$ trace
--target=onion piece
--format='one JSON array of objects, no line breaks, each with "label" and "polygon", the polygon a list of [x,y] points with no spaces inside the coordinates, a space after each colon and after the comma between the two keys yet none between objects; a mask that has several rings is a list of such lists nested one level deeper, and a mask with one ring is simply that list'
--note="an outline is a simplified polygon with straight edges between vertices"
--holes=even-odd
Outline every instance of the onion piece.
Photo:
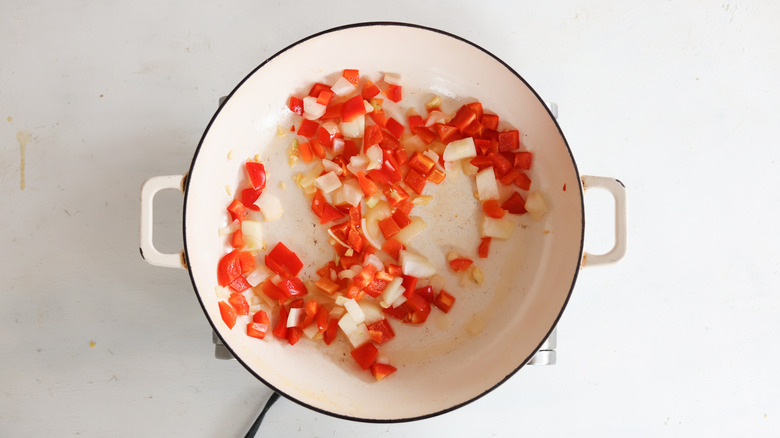
[{"label": "onion piece", "polygon": [[328,159],[322,159],[321,161],[325,172],[333,172],[337,175],[341,175],[343,172],[343,170],[341,166]]},{"label": "onion piece", "polygon": [[434,111],[430,112],[428,118],[426,119],[425,126],[430,127],[436,123],[446,123],[448,120],[448,116],[444,113],[435,109]]},{"label": "onion piece", "polygon": [[327,121],[322,124],[321,127],[325,129],[330,135],[334,135],[339,133],[339,127],[337,123],[333,121]]},{"label": "onion piece", "polygon": [[338,176],[335,172],[331,171],[315,179],[315,186],[319,187],[324,193],[329,193],[337,189],[342,185],[340,180]]},{"label": "onion piece", "polygon": [[338,324],[342,331],[348,336],[356,330],[357,330],[357,324],[349,313],[345,313],[339,320]]},{"label": "onion piece", "polygon": [[363,197],[363,193],[361,188],[357,179],[353,178],[349,178],[342,181],[342,186],[341,190],[343,193],[344,201],[355,207],[359,206],[361,201]]},{"label": "onion piece", "polygon": [[405,246],[407,246],[411,242],[413,238],[420,234],[427,226],[423,219],[419,217],[411,217],[411,223],[402,229],[393,238]]},{"label": "onion piece", "polygon": [[482,219],[482,237],[490,237],[505,240],[509,239],[513,232],[515,225],[508,216],[498,219],[489,217],[485,215]]},{"label": "onion piece", "polygon": [[316,179],[321,175],[324,170],[322,163],[318,162],[307,174],[302,177],[298,183],[300,187],[305,189],[313,184]]},{"label": "onion piece", "polygon": [[332,85],[331,90],[336,95],[342,97],[346,96],[350,94],[356,90],[355,85],[350,82],[342,76]]},{"label": "onion piece", "polygon": [[370,337],[368,333],[368,329],[364,323],[359,323],[361,324],[357,324],[356,328],[351,334],[347,335],[348,338],[353,347],[356,348],[370,341]]},{"label": "onion piece", "polygon": [[342,122],[339,124],[339,128],[344,137],[353,138],[358,138],[363,137],[364,132],[365,128],[365,117],[366,116],[362,115],[357,117],[353,120],[349,122]]},{"label": "onion piece", "polygon": [[443,157],[444,161],[454,161],[477,156],[476,155],[476,149],[474,141],[472,137],[465,138],[453,141],[447,144],[443,153]]},{"label": "onion piece", "polygon": [[356,300],[352,298],[347,300],[344,304],[344,306],[350,316],[352,317],[353,321],[357,324],[363,323],[365,320],[365,315],[362,309]]},{"label": "onion piece", "polygon": [[344,242],[336,236],[330,228],[328,228],[327,231],[330,236],[338,243],[344,247],[347,248],[351,248],[348,244]]},{"label": "onion piece", "polygon": [[366,218],[365,217],[361,219],[361,227],[362,233],[370,245],[371,245],[376,249],[381,249],[381,245],[377,242],[368,229],[367,224]]},{"label": "onion piece", "polygon": [[387,84],[396,85],[402,85],[401,81],[401,77],[400,74],[392,73],[385,73],[383,79]]},{"label": "onion piece", "polygon": [[525,207],[528,212],[535,221],[539,221],[547,212],[547,206],[541,193],[537,191],[535,191],[529,194],[525,202]]},{"label": "onion piece", "polygon": [[324,114],[326,110],[326,106],[321,104],[317,102],[317,97],[307,96],[302,99],[304,112],[303,117],[307,119],[312,120],[318,119]]},{"label": "onion piece", "polygon": [[338,280],[339,279],[343,279],[347,278],[349,279],[353,278],[362,270],[362,266],[358,264],[355,265],[354,265],[349,269],[344,269],[340,271],[337,275]]},{"label": "onion piece", "polygon": [[319,334],[319,330],[317,324],[309,324],[307,327],[303,328],[303,332],[309,339],[313,339]]},{"label": "onion piece", "polygon": [[386,308],[390,307],[393,302],[398,299],[399,295],[401,297],[405,290],[402,286],[403,281],[402,277],[396,277],[388,283],[381,294],[379,303],[381,307]]},{"label": "onion piece", "polygon": [[366,150],[365,154],[368,160],[368,164],[366,170],[369,171],[375,169],[380,169],[382,166],[383,156],[383,152],[380,146],[376,145],[373,145]]},{"label": "onion piece", "polygon": [[305,310],[302,308],[290,308],[289,311],[287,321],[287,327],[296,327],[300,324],[302,320],[305,315]]},{"label": "onion piece", "polygon": [[342,153],[344,149],[345,143],[345,141],[341,138],[334,138],[333,141],[333,150],[335,155],[338,155]]},{"label": "onion piece", "polygon": [[403,295],[402,295],[396,299],[392,304],[391,306],[394,308],[396,308],[401,305],[407,301],[407,297]]},{"label": "onion piece", "polygon": [[242,223],[241,228],[245,249],[249,251],[257,251],[265,249],[265,243],[263,240],[263,228],[261,222],[245,219]]},{"label": "onion piece", "polygon": [[436,269],[427,258],[417,253],[407,250],[399,250],[399,261],[401,264],[403,275],[413,276],[418,278],[429,277],[436,273]]},{"label": "onion piece", "polygon": [[494,171],[492,165],[478,172],[475,176],[479,201],[485,201],[491,199],[498,199],[499,195],[498,187]]},{"label": "onion piece", "polygon": [[364,100],[363,103],[364,103],[364,107],[366,111],[367,114],[372,112],[374,111],[374,107],[371,103],[366,100]]},{"label": "onion piece", "polygon": [[357,154],[359,155],[352,156],[349,163],[346,167],[351,173],[356,175],[357,173],[362,171],[365,172],[369,163],[368,158],[362,154]]},{"label": "onion piece", "polygon": [[280,200],[274,195],[269,193],[265,193],[258,198],[255,202],[267,222],[273,221],[279,219],[282,215],[283,211]]},{"label": "onion piece", "polygon": [[226,226],[219,229],[219,235],[222,236],[228,235],[233,233],[238,230],[241,226],[241,222],[237,219],[235,219],[235,220]]},{"label": "onion piece", "polygon": [[384,270],[384,266],[381,260],[374,254],[370,254],[365,257],[364,261],[364,265],[368,265],[368,264],[372,265],[377,268],[377,271],[381,271]]},{"label": "onion piece", "polygon": [[246,279],[250,286],[255,287],[257,286],[269,277],[269,273],[262,265],[258,265],[253,271],[246,275]]},{"label": "onion piece", "polygon": [[368,325],[381,320],[385,318],[381,308],[376,302],[365,299],[363,299],[357,302],[363,312],[364,316],[364,323]]}]

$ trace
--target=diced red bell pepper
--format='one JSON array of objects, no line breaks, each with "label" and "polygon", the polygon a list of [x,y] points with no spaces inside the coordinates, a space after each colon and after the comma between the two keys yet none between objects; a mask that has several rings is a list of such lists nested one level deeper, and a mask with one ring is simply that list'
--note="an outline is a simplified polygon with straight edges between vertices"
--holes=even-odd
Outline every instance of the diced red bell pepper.
[{"label": "diced red bell pepper", "polygon": [[370,80],[366,80],[362,90],[362,95],[363,99],[368,100],[374,97],[380,93],[380,89]]},{"label": "diced red bell pepper", "polygon": [[298,115],[303,115],[303,100],[300,98],[291,95],[288,107],[294,113]]},{"label": "diced red bell pepper", "polygon": [[317,98],[317,103],[321,105],[327,106],[330,102],[332,97],[333,97],[333,92],[330,90],[324,90],[319,93],[319,94]]},{"label": "diced red bell pepper", "polygon": [[402,286],[405,290],[403,295],[409,298],[414,294],[417,282],[417,278],[413,276],[403,275],[402,278]]},{"label": "diced red bell pepper", "polygon": [[368,342],[352,350],[351,354],[360,367],[365,370],[369,368],[375,361],[378,355],[378,349],[372,342]]},{"label": "diced red bell pepper", "polygon": [[319,126],[317,122],[307,119],[303,119],[299,128],[297,134],[304,137],[310,138],[314,136]]},{"label": "diced red bell pepper", "polygon": [[400,265],[390,264],[385,267],[387,268],[386,269],[387,273],[395,277],[398,277],[403,275],[402,267]]},{"label": "diced red bell pepper", "polygon": [[483,239],[482,237],[480,244],[478,248],[478,254],[480,258],[487,258],[489,254],[489,251],[492,239],[489,237],[484,237]]},{"label": "diced red bell pepper", "polygon": [[355,69],[344,69],[343,72],[342,76],[353,85],[357,86],[359,82],[359,70]]},{"label": "diced red bell pepper", "polygon": [[382,168],[380,172],[384,173],[392,183],[395,183],[401,181],[403,177],[400,170],[400,166],[393,155],[392,151],[385,149],[383,151],[383,163]]},{"label": "diced red bell pepper", "polygon": [[380,144],[383,139],[383,135],[382,131],[380,127],[376,125],[372,125],[365,128],[364,137],[363,148],[365,152],[370,146]]},{"label": "diced red bell pepper", "polygon": [[368,332],[370,339],[380,345],[384,344],[386,342],[395,337],[395,334],[392,327],[387,319],[383,319],[367,325]]},{"label": "diced red bell pepper", "polygon": [[327,327],[323,334],[323,339],[326,345],[330,345],[336,337],[338,333],[339,328],[338,323],[338,319],[334,318],[331,318],[328,323]]},{"label": "diced red bell pepper", "polygon": [[320,126],[317,131],[317,141],[324,147],[331,149],[333,148],[333,140],[336,134],[331,134],[328,130]]},{"label": "diced red bell pepper", "polygon": [[407,119],[408,125],[411,131],[414,133],[415,129],[419,128],[420,127],[424,127],[425,122],[421,115],[417,114],[412,114],[407,117]]},{"label": "diced red bell pepper", "polygon": [[492,218],[502,218],[507,212],[502,208],[500,206],[497,200],[493,199],[489,199],[482,203],[482,208],[486,215]]},{"label": "diced red bell pepper", "polygon": [[239,250],[234,250],[220,258],[218,265],[217,274],[218,280],[218,284],[223,287],[228,285],[241,275],[241,268],[239,254]]},{"label": "diced red bell pepper", "polygon": [[232,293],[228,300],[231,305],[235,308],[237,315],[247,315],[249,310],[249,305],[246,299],[243,294],[239,293]]},{"label": "diced red bell pepper", "polygon": [[313,152],[309,143],[305,142],[299,144],[298,148],[299,154],[302,160],[307,163],[313,161]]},{"label": "diced red bell pepper", "polygon": [[483,114],[480,120],[482,124],[486,129],[497,130],[499,121],[499,116],[494,114],[489,114],[483,113]]},{"label": "diced red bell pepper", "polygon": [[287,330],[287,338],[290,345],[295,345],[301,338],[303,333],[302,328],[298,327],[289,327]]},{"label": "diced red bell pepper", "polygon": [[284,306],[279,306],[279,312],[277,322],[275,327],[273,330],[273,335],[281,339],[287,339],[287,329],[288,309]]},{"label": "diced red bell pepper", "polygon": [[466,105],[462,105],[457,111],[455,115],[447,124],[456,128],[461,132],[464,132],[465,128],[474,121],[476,120],[476,115],[474,111]]},{"label": "diced red bell pepper", "polygon": [[476,120],[481,121],[481,119],[483,115],[483,107],[481,102],[473,102],[465,105],[474,112],[476,116]]},{"label": "diced red bell pepper", "polygon": [[348,235],[347,242],[354,251],[358,253],[362,253],[365,245],[365,242],[361,234],[354,225],[349,230]]},{"label": "diced red bell pepper", "polygon": [[499,180],[503,185],[510,185],[514,183],[515,183],[516,178],[522,173],[516,168],[511,168],[507,173],[502,176]]},{"label": "diced red bell pepper", "polygon": [[508,160],[502,153],[492,152],[487,155],[493,162],[494,170],[498,178],[503,176],[512,169],[513,163]]},{"label": "diced red bell pepper", "polygon": [[449,262],[450,267],[456,272],[460,272],[465,270],[469,268],[473,263],[472,259],[464,258],[455,258]]},{"label": "diced red bell pepper", "polygon": [[250,272],[254,269],[256,265],[256,261],[254,256],[251,252],[245,251],[239,251],[239,259],[241,267],[241,271],[244,275]]},{"label": "diced red bell pepper", "polygon": [[415,170],[415,169],[409,168],[405,177],[404,181],[413,191],[419,195],[423,192],[426,182],[427,182],[427,178]]},{"label": "diced red bell pepper", "polygon": [[426,144],[431,144],[436,138],[437,134],[432,130],[424,126],[420,126],[412,129],[412,133],[416,135],[422,139]]},{"label": "diced red bell pepper", "polygon": [[514,151],[520,147],[520,139],[518,130],[512,130],[508,131],[499,132],[498,137],[499,147],[499,151],[504,152]]},{"label": "diced red bell pepper", "polygon": [[372,282],[377,272],[377,267],[371,264],[366,264],[363,268],[357,275],[353,277],[352,282],[358,289],[362,289]]},{"label": "diced red bell pepper", "polygon": [[381,363],[375,363],[371,365],[371,372],[377,381],[381,380],[391,374],[398,370],[393,365]]},{"label": "diced red bell pepper", "polygon": [[433,127],[436,133],[443,143],[447,144],[452,141],[457,139],[459,136],[459,132],[457,128],[452,126],[446,125],[439,123],[434,123]]},{"label": "diced red bell pepper", "polygon": [[251,322],[247,324],[247,335],[253,337],[260,339],[264,339],[268,331],[270,323],[269,319],[265,311],[260,310],[254,314]]},{"label": "diced red bell pepper", "polygon": [[322,120],[329,120],[340,119],[342,114],[342,109],[343,103],[338,99],[331,99],[325,110],[324,114],[319,118]]},{"label": "diced red bell pepper", "polygon": [[449,312],[455,301],[455,298],[450,294],[444,290],[441,290],[437,296],[434,302],[435,306],[445,313]]},{"label": "diced red bell pepper", "polygon": [[369,197],[377,192],[377,187],[373,180],[368,179],[362,171],[358,171],[356,175],[358,179],[359,184],[365,196]]},{"label": "diced red bell pepper", "polygon": [[423,287],[415,290],[415,294],[419,295],[426,299],[429,303],[433,303],[435,296],[433,291],[433,287],[430,285]]},{"label": "diced red bell pepper", "polygon": [[462,130],[464,136],[471,137],[481,137],[484,129],[483,125],[479,121],[475,119],[468,125]]},{"label": "diced red bell pepper", "polygon": [[408,154],[405,148],[398,147],[400,148],[395,149],[393,153],[395,159],[399,166],[402,166],[407,163],[409,159]]},{"label": "diced red bell pepper", "polygon": [[526,191],[530,190],[530,187],[532,182],[531,180],[526,173],[522,172],[519,172],[519,173],[516,177],[514,182],[519,188]]},{"label": "diced red bell pepper", "polygon": [[408,162],[408,166],[424,176],[427,176],[436,163],[429,157],[424,155],[420,152],[415,152]]},{"label": "diced red bell pepper", "polygon": [[256,189],[249,187],[246,188],[241,191],[241,201],[244,206],[252,210],[259,211],[259,207],[254,203],[259,197],[262,193],[262,189]]},{"label": "diced red bell pepper", "polygon": [[394,184],[387,188],[383,192],[387,200],[391,206],[397,206],[403,201],[409,198],[409,194],[402,188],[396,184]]},{"label": "diced red bell pepper", "polygon": [[402,306],[404,306],[411,310],[411,313],[409,322],[413,324],[420,324],[426,321],[431,310],[430,304],[426,299],[414,293],[407,299]]},{"label": "diced red bell pepper", "polygon": [[402,210],[397,209],[393,212],[392,217],[393,219],[398,226],[398,227],[402,229],[410,224],[412,221]]},{"label": "diced red bell pepper", "polygon": [[384,128],[387,123],[387,118],[383,109],[379,108],[380,109],[375,109],[369,113],[370,118],[372,119],[377,126]]},{"label": "diced red bell pepper", "polygon": [[270,269],[283,277],[294,277],[299,273],[303,266],[303,264],[296,254],[284,245],[283,243],[279,242],[265,257],[265,264]]},{"label": "diced red bell pepper", "polygon": [[244,246],[243,233],[241,229],[237,229],[233,234],[231,238],[231,246],[234,248],[240,249]]},{"label": "diced red bell pepper", "polygon": [[491,143],[490,140],[482,138],[475,138],[474,141],[476,150],[477,149],[477,154],[485,155],[490,152],[490,147]]},{"label": "diced red bell pepper", "polygon": [[222,319],[229,329],[232,329],[236,323],[237,315],[236,311],[231,305],[224,301],[219,301],[219,308]]},{"label": "diced red bell pepper", "polygon": [[383,313],[391,316],[401,321],[406,322],[409,318],[409,310],[405,305],[401,305],[397,307],[391,306],[383,309]]},{"label": "diced red bell pepper", "polygon": [[318,328],[318,332],[323,333],[328,328],[329,312],[325,306],[319,306],[317,313],[315,317],[315,323]]},{"label": "diced red bell pepper", "polygon": [[375,298],[379,296],[384,290],[387,284],[387,281],[378,278],[374,278],[373,281],[363,288],[363,291],[370,296]]},{"label": "diced red bell pepper", "polygon": [[262,292],[270,298],[278,301],[283,302],[287,300],[286,294],[269,280],[265,280],[262,284],[261,288]]},{"label": "diced red bell pepper", "polygon": [[500,207],[512,214],[523,214],[527,212],[525,208],[525,200],[520,196],[518,192],[514,192]]},{"label": "diced red bell pepper", "polygon": [[431,182],[435,184],[439,184],[444,180],[446,176],[445,171],[437,167],[434,167],[428,175],[426,179]]},{"label": "diced red bell pepper", "polygon": [[514,160],[514,167],[521,170],[529,170],[531,167],[533,158],[533,154],[530,152],[524,151],[515,153]]},{"label": "diced red bell pepper", "polygon": [[246,216],[246,209],[243,203],[239,200],[235,199],[230,204],[227,209],[231,216],[231,220],[236,220],[243,221]]},{"label": "diced red bell pepper", "polygon": [[412,202],[407,199],[398,203],[395,207],[397,212],[399,212],[407,216],[409,215],[414,206]]},{"label": "diced red bell pepper", "polygon": [[398,85],[392,84],[388,84],[387,88],[383,94],[390,100],[397,103],[402,99],[402,87]]},{"label": "diced red bell pepper", "polygon": [[342,106],[342,120],[345,122],[350,122],[354,120],[358,117],[362,115],[366,114],[366,110],[362,96],[358,95],[351,98],[344,102]]},{"label": "diced red bell pepper", "polygon": [[404,126],[391,116],[387,121],[387,123],[385,127],[390,134],[397,139],[400,139],[405,129]]},{"label": "diced red bell pepper", "polygon": [[311,138],[310,141],[310,146],[313,154],[319,158],[321,159],[325,158],[325,154],[324,149],[320,142],[315,138]]},{"label": "diced red bell pepper", "polygon": [[339,285],[327,277],[323,277],[316,281],[315,285],[317,288],[330,295],[334,294],[335,292],[339,290]]},{"label": "diced red bell pepper", "polygon": [[398,240],[390,238],[392,239],[387,239],[382,247],[383,252],[384,251],[392,257],[397,260],[399,258],[399,254],[400,250],[404,249],[403,243],[402,245]]},{"label": "diced red bell pepper", "polygon": [[289,298],[302,296],[306,295],[308,291],[304,283],[297,277],[290,278],[284,279],[277,284],[277,287]]},{"label": "diced red bell pepper", "polygon": [[247,281],[245,276],[240,275],[234,279],[229,285],[230,288],[236,292],[243,292],[243,291],[251,288],[251,285]]},{"label": "diced red bell pepper", "polygon": [[305,328],[309,325],[314,322],[320,307],[319,303],[312,299],[305,302],[304,309],[304,318],[298,327]]}]

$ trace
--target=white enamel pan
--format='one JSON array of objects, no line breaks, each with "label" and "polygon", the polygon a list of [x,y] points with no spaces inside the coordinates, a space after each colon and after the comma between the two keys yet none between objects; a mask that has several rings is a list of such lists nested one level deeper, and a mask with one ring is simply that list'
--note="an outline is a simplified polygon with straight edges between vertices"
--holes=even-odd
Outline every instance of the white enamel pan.
[{"label": "white enamel pan", "polygon": [[[581,176],[561,130],[543,101],[516,71],[484,49],[449,33],[413,25],[394,23],[362,23],[328,30],[292,44],[261,64],[233,90],[210,121],[195,152],[188,174],[150,178],[143,186],[141,197],[141,254],[153,265],[188,269],[199,302],[215,332],[243,366],[273,390],[311,409],[341,418],[373,422],[392,422],[422,419],[451,411],[488,393],[521,369],[541,346],[560,318],[582,267],[616,261],[624,255],[626,238],[625,192],[622,183],[612,178]],[[525,146],[534,153],[531,188],[542,192],[550,211],[538,222],[523,214],[509,242],[494,242],[489,260],[478,260],[479,218],[473,179],[450,174],[440,187],[429,183],[425,190],[435,198],[429,205],[415,207],[412,214],[423,217],[429,227],[412,245],[445,273],[446,254],[453,250],[476,259],[485,277],[481,285],[449,277],[445,288],[457,297],[456,304],[447,316],[435,309],[425,326],[395,324],[397,337],[381,349],[399,371],[378,382],[354,363],[347,340],[340,339],[330,346],[304,339],[294,346],[273,339],[259,340],[247,337],[240,323],[231,331],[222,322],[218,308],[216,265],[229,245],[216,231],[228,223],[226,208],[241,181],[241,165],[248,158],[259,154],[268,169],[269,189],[285,201],[283,219],[269,224],[264,231],[269,248],[281,240],[304,260],[303,277],[315,278],[314,270],[334,257],[325,232],[315,221],[309,204],[291,177],[302,169],[288,166],[287,147],[293,135],[279,136],[279,127],[289,129],[293,119],[286,105],[291,95],[305,95],[312,83],[335,80],[344,68],[354,68],[370,78],[379,79],[384,72],[401,74],[406,100],[424,110],[420,103],[434,95],[442,96],[452,112],[463,102],[480,100],[486,109],[500,115],[505,126],[520,129]],[[605,254],[589,254],[584,251],[584,190],[592,186],[606,189],[615,197],[615,247]],[[164,188],[184,191],[183,233],[185,249],[179,254],[162,254],[152,245],[152,207],[154,195]]]}]

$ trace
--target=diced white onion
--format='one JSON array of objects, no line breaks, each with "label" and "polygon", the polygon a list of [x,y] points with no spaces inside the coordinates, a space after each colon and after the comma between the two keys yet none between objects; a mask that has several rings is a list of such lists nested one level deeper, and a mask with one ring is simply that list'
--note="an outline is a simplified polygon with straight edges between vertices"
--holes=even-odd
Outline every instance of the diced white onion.
[{"label": "diced white onion", "polygon": [[266,269],[262,265],[258,265],[253,271],[249,273],[246,277],[247,282],[253,287],[255,287],[264,281],[269,275]]},{"label": "diced white onion", "polygon": [[541,193],[537,191],[535,191],[529,194],[525,202],[525,208],[534,220],[537,221],[541,219],[545,215],[547,211],[547,206]]},{"label": "diced white onion", "polygon": [[312,323],[303,329],[303,333],[308,337],[306,338],[313,339],[319,332],[319,330],[317,324]]},{"label": "diced white onion", "polygon": [[265,245],[263,238],[263,228],[261,222],[254,221],[245,219],[242,223],[241,227],[245,248],[250,251],[257,250],[263,250]]},{"label": "diced white onion", "polygon": [[376,193],[370,197],[366,200],[366,205],[368,208],[372,208],[381,200],[378,194]]},{"label": "diced white onion", "polygon": [[318,119],[324,114],[326,110],[326,106],[321,104],[317,102],[317,97],[307,96],[302,99],[304,112],[303,117],[307,119],[312,120]]},{"label": "diced white onion", "polygon": [[374,111],[374,107],[369,101],[365,100],[362,102],[364,103],[364,107],[366,111],[367,114],[372,112]]},{"label": "diced white onion", "polygon": [[413,217],[408,225],[400,230],[394,237],[397,241],[406,246],[411,243],[412,239],[424,231],[427,225],[422,218],[418,217]]},{"label": "diced white onion", "polygon": [[342,75],[334,84],[331,89],[335,95],[342,97],[346,96],[350,94],[356,90],[355,86],[345,78]]},{"label": "diced white onion", "polygon": [[475,175],[479,172],[479,168],[470,163],[470,159],[465,159],[461,161],[461,168],[465,176],[473,176]]},{"label": "diced white onion", "polygon": [[509,239],[513,232],[515,225],[508,216],[501,218],[492,218],[487,216],[483,216],[482,221],[482,237],[490,237],[505,240]]},{"label": "diced white onion", "polygon": [[465,138],[453,141],[447,144],[443,153],[443,159],[446,161],[454,161],[477,156],[476,155],[476,149],[474,141],[472,137]]},{"label": "diced white onion", "polygon": [[340,294],[336,295],[336,296],[334,301],[337,306],[344,306],[344,305],[348,299],[344,295]]},{"label": "diced white onion", "polygon": [[383,152],[380,146],[376,145],[373,145],[366,150],[365,154],[368,160],[368,165],[366,170],[370,170],[377,169],[381,168],[383,159]]},{"label": "diced white onion", "polygon": [[404,293],[405,289],[402,287],[402,283],[403,279],[400,277],[396,277],[388,283],[381,294],[379,303],[383,308],[387,308]]},{"label": "diced white onion", "polygon": [[302,308],[291,308],[289,311],[287,321],[287,327],[297,327],[301,322],[305,314],[305,310]]},{"label": "diced white onion", "polygon": [[342,153],[344,149],[345,143],[345,141],[341,138],[334,138],[333,141],[333,150],[335,155],[338,155]]},{"label": "diced white onion", "polygon": [[345,202],[353,206],[359,206],[361,201],[363,197],[363,193],[361,188],[357,179],[353,178],[348,178],[343,181],[341,190],[342,190]]},{"label": "diced white onion", "polygon": [[368,265],[368,264],[372,265],[376,267],[377,271],[381,271],[385,268],[382,262],[377,256],[373,254],[369,254],[365,259],[365,264]]},{"label": "diced white onion", "polygon": [[353,321],[357,324],[363,323],[365,320],[365,315],[362,309],[358,303],[355,299],[349,299],[343,304],[348,313],[352,317]]},{"label": "diced white onion", "polygon": [[324,193],[329,193],[335,190],[341,186],[341,182],[338,176],[335,172],[331,171],[315,179],[315,186],[319,187]]},{"label": "diced white onion", "polygon": [[429,115],[425,123],[425,127],[429,127],[437,123],[446,123],[448,118],[446,114],[440,111],[436,110],[429,113]]},{"label": "diced white onion", "polygon": [[278,219],[282,216],[283,210],[280,200],[275,195],[268,193],[264,193],[257,199],[255,203],[262,213],[266,221],[273,221]]},{"label": "diced white onion", "polygon": [[343,172],[343,170],[341,166],[328,159],[322,159],[322,161],[321,161],[323,165],[324,171],[329,172],[333,172],[337,175],[341,175]]},{"label": "diced white onion", "polygon": [[401,263],[402,271],[405,275],[413,276],[418,278],[429,277],[436,273],[435,267],[423,256],[417,253],[407,250],[401,250],[399,253],[399,262]]},{"label": "diced white onion", "polygon": [[362,324],[357,324],[356,328],[351,334],[347,335],[348,338],[353,347],[356,348],[370,341],[370,337],[368,333],[368,330],[365,324],[361,323]]},{"label": "diced white onion", "polygon": [[324,171],[324,167],[321,162],[318,162],[307,174],[302,177],[299,183],[300,187],[305,188],[310,187],[319,176]]},{"label": "diced white onion", "polygon": [[338,324],[342,331],[348,336],[356,330],[357,330],[357,324],[349,313],[345,313],[339,320]]},{"label": "diced white onion", "polygon": [[215,289],[215,293],[218,299],[222,299],[226,300],[228,299],[230,294],[226,289],[226,287],[216,286]]},{"label": "diced white onion", "polygon": [[351,173],[356,174],[361,171],[365,172],[369,163],[368,159],[365,155],[359,154],[351,157],[347,168]]},{"label": "diced white onion", "polygon": [[338,133],[339,133],[339,127],[337,123],[333,121],[329,121],[325,122],[321,125],[330,135],[334,135]]},{"label": "diced white onion", "polygon": [[478,172],[475,177],[476,181],[478,195],[479,201],[485,201],[491,199],[498,199],[499,195],[498,187],[494,171],[492,165]]},{"label": "diced white onion", "polygon": [[235,219],[235,220],[226,226],[219,229],[219,235],[222,236],[228,235],[233,233],[240,228],[242,222],[237,219]]},{"label": "diced white onion", "polygon": [[329,313],[329,317],[334,318],[340,319],[346,312],[346,311],[343,307],[339,306],[334,306]]},{"label": "diced white onion", "polygon": [[384,77],[383,78],[386,83],[394,85],[401,85],[401,78],[400,74],[392,73],[385,73]]},{"label": "diced white onion", "polygon": [[365,217],[361,219],[361,230],[363,235],[366,239],[370,245],[377,249],[381,249],[381,246],[371,234],[368,228],[366,219]]},{"label": "diced white onion", "polygon": [[352,278],[358,274],[362,268],[363,267],[358,264],[357,265],[353,265],[350,269],[345,269],[341,271],[337,274],[337,278],[339,279]]},{"label": "diced white onion", "polygon": [[407,301],[407,297],[403,295],[402,295],[396,299],[392,304],[392,308],[396,308],[401,305]]},{"label": "diced white onion", "polygon": [[443,276],[439,274],[434,274],[436,275],[431,276],[429,280],[429,283],[432,288],[437,291],[443,289],[446,284],[446,278]]},{"label": "diced white onion", "polygon": [[363,312],[364,316],[364,323],[369,325],[385,318],[381,308],[375,301],[369,300],[367,299],[363,299],[357,302]]},{"label": "diced white onion", "polygon": [[344,137],[351,138],[358,138],[363,137],[364,132],[365,128],[365,117],[366,116],[362,115],[357,117],[353,120],[349,122],[341,122],[339,125],[340,130]]}]

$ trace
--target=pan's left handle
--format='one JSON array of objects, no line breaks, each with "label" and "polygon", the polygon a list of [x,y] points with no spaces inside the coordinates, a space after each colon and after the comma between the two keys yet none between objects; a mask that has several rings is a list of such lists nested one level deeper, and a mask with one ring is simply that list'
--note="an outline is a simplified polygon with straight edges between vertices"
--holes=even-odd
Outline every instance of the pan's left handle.
[{"label": "pan's left handle", "polygon": [[614,245],[610,250],[603,254],[594,254],[585,252],[583,258],[583,266],[592,266],[613,263],[623,258],[626,252],[627,223],[626,202],[626,190],[624,185],[620,180],[613,178],[597,176],[581,176],[583,187],[586,190],[593,188],[600,188],[609,192],[614,199],[615,203],[615,238]]},{"label": "pan's left handle", "polygon": [[186,268],[186,265],[183,252],[171,254],[162,253],[156,249],[153,243],[153,201],[156,194],[162,190],[173,189],[183,192],[186,179],[186,175],[171,175],[169,176],[159,176],[148,179],[142,186],[141,193],[140,220],[140,248],[141,256],[149,263],[153,265],[174,268]]}]

